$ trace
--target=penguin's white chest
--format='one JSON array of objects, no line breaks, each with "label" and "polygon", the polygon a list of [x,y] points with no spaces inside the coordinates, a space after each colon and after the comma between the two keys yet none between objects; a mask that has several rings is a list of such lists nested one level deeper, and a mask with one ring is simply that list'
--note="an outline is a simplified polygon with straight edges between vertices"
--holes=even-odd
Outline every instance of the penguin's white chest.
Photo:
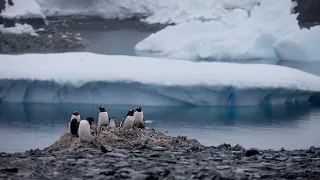
[{"label": "penguin's white chest", "polygon": [[143,117],[143,112],[134,112],[134,123],[140,123],[144,124],[143,120],[144,116]]},{"label": "penguin's white chest", "polygon": [[78,132],[79,138],[81,142],[88,142],[91,135],[90,130],[90,125],[88,121],[86,120],[81,120],[79,126]]},{"label": "penguin's white chest", "polygon": [[114,123],[114,119],[111,119],[109,125],[111,128],[115,128],[116,126],[115,121]]},{"label": "penguin's white chest", "polygon": [[102,126],[104,125],[107,126],[109,125],[109,117],[107,112],[100,112],[98,117],[97,130],[100,131]]},{"label": "penguin's white chest", "polygon": [[133,127],[134,119],[134,117],[132,116],[127,116],[124,121],[122,125],[122,128],[125,129],[129,130],[130,129]]},{"label": "penguin's white chest", "polygon": [[70,121],[73,119],[77,119],[78,123],[81,121],[80,115],[72,115]]}]

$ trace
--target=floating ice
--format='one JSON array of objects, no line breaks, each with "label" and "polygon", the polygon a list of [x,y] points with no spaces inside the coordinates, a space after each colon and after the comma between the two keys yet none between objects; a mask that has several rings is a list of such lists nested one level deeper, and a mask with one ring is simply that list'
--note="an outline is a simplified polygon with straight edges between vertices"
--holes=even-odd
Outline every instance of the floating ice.
[{"label": "floating ice", "polygon": [[[151,35],[137,44],[135,48],[141,52],[152,52],[158,56],[177,59],[196,60],[223,61],[235,61],[252,59],[297,60],[320,60],[320,55],[316,49],[320,44],[319,38],[320,36],[320,28],[316,27],[310,30],[305,29],[301,31],[296,19],[297,15],[290,12],[291,0],[262,0],[260,6],[255,6],[249,14],[246,10],[236,9],[219,19],[205,22],[195,20],[168,27]],[[294,52],[301,52],[304,54],[298,54]]]},{"label": "floating ice", "polygon": [[38,35],[35,31],[31,25],[25,24],[21,24],[17,23],[16,22],[15,27],[10,27],[6,28],[2,25],[0,25],[0,31],[1,33],[16,34],[29,34],[33,36],[38,36]]},{"label": "floating ice", "polygon": [[60,54],[37,54],[15,55],[0,55],[0,101],[7,102],[30,102],[53,103],[94,103],[131,105],[135,104],[146,105],[183,105],[206,106],[217,106],[228,105],[235,106],[265,104],[306,103],[310,97],[320,92],[320,77],[303,72],[295,69],[279,66],[259,64],[241,64],[210,62],[192,62],[188,61],[141,57],[100,55],[91,53],[62,53]]}]

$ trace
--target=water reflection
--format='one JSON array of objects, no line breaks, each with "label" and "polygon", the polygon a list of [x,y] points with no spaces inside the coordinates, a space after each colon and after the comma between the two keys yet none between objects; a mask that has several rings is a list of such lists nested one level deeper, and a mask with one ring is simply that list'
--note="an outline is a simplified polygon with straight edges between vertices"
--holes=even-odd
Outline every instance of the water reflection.
[{"label": "water reflection", "polygon": [[[257,107],[243,107],[239,108],[215,107],[143,107],[147,122],[151,122],[148,126],[157,130],[168,131],[170,135],[185,135],[197,139],[202,143],[206,145],[216,145],[222,143],[240,144],[248,147],[273,148],[301,148],[320,143],[317,137],[317,126],[320,127],[320,110],[311,108],[307,106],[261,106]],[[2,144],[0,151],[21,151],[33,148],[43,148],[51,144],[58,139],[59,135],[66,130],[71,113],[75,110],[79,111],[82,117],[93,116],[96,120],[98,113],[97,105],[83,104],[43,104],[27,103],[23,104],[17,103],[2,103],[0,106],[0,123],[2,124],[0,128],[0,141]],[[134,106],[105,106],[110,115],[117,119],[121,119],[129,109],[136,107]]]}]

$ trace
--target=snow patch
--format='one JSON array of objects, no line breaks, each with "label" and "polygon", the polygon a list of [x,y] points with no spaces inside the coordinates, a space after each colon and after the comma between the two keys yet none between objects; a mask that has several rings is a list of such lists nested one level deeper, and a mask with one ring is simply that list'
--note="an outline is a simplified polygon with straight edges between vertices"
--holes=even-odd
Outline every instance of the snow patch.
[{"label": "snow patch", "polygon": [[175,60],[143,57],[121,56],[102,55],[90,53],[63,53],[59,54],[37,54],[15,55],[0,55],[0,101],[9,102],[73,103],[135,104],[148,105],[183,105],[210,106],[231,105],[235,106],[248,105],[257,105],[262,103],[279,104],[301,102],[307,102],[310,96],[320,92],[320,77],[295,69],[273,65],[257,64],[243,64],[208,62],[192,62],[181,60]]},{"label": "snow patch", "polygon": [[[320,60],[315,48],[320,44],[319,37],[319,28],[314,28],[311,30],[301,30],[296,19],[297,15],[290,12],[291,0],[262,0],[259,6],[254,7],[249,14],[246,10],[236,9],[224,16],[219,20],[215,20],[204,22],[195,20],[168,27],[158,32],[152,34],[137,44],[134,48],[140,52],[154,52],[158,56],[176,59],[197,60],[226,61],[238,61],[244,59],[274,59],[276,60],[285,58],[284,60],[290,59],[305,60],[309,59],[314,60]],[[300,55],[295,58],[289,56],[290,50],[304,51],[304,55]],[[287,42],[292,44],[288,46],[294,46],[284,52],[279,51],[284,50]],[[301,47],[303,49],[296,49]]]},{"label": "snow patch", "polygon": [[11,6],[7,3],[6,4],[5,10],[2,12],[1,12],[0,16],[9,19],[14,19],[12,18],[20,19],[37,18],[41,18],[45,19],[45,15],[42,12],[40,6],[36,1],[37,0],[14,0],[13,2],[14,4],[15,5]]},{"label": "snow patch", "polygon": [[1,33],[16,34],[29,34],[33,36],[38,36],[38,35],[35,31],[31,25],[25,24],[21,24],[17,23],[16,22],[15,27],[11,27],[5,28],[4,25],[0,25],[0,31]]}]

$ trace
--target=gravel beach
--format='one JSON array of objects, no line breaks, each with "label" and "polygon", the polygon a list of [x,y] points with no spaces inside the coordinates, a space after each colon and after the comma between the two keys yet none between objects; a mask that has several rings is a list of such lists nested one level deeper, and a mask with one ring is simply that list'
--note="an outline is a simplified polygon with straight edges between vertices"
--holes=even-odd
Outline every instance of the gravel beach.
[{"label": "gravel beach", "polygon": [[245,149],[239,145],[233,146],[226,144],[208,147],[202,145],[196,140],[181,136],[176,137],[172,137],[163,132],[157,132],[152,129],[140,130],[142,129],[135,129],[131,131],[107,130],[100,134],[93,137],[91,142],[85,143],[81,143],[77,137],[72,136],[67,133],[63,133],[57,142],[43,150],[36,149],[27,151],[22,153],[0,153],[0,179],[119,179],[309,179],[320,179],[320,148],[312,147],[308,149],[298,150],[271,150]]}]

